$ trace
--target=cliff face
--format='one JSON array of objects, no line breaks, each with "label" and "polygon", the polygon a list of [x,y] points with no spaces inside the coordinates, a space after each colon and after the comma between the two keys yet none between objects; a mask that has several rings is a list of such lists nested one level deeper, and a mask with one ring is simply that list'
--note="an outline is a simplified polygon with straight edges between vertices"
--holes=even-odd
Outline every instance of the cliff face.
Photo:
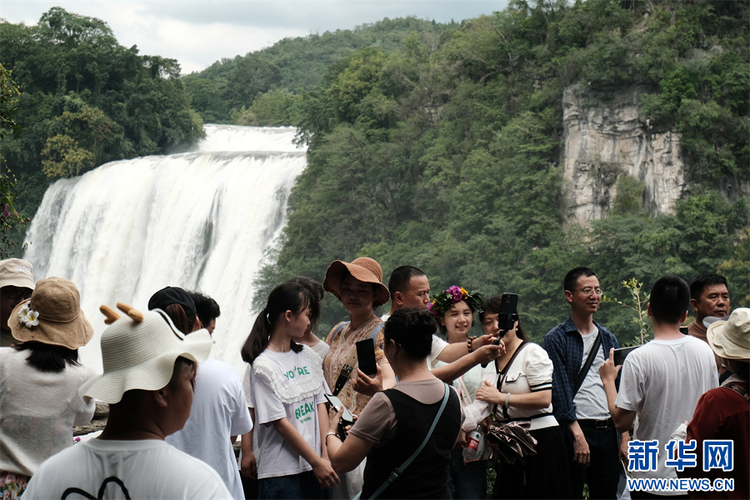
[{"label": "cliff face", "polygon": [[567,222],[585,224],[592,220],[602,218],[613,205],[617,195],[617,179],[626,174],[644,184],[643,208],[652,215],[673,212],[674,204],[680,197],[685,187],[685,167],[679,155],[679,135],[672,133],[651,133],[639,114],[637,89],[620,91],[614,95],[598,96],[586,91],[580,86],[574,86],[565,90],[563,97],[564,121],[564,148],[562,162],[564,166],[564,177],[569,195],[568,218]]}]

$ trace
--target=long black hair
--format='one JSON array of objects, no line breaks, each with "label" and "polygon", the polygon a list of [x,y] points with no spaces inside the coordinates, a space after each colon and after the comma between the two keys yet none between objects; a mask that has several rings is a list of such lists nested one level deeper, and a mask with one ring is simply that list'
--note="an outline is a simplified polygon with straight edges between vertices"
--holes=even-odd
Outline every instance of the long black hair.
[{"label": "long black hair", "polygon": [[288,281],[290,282],[299,284],[309,289],[311,293],[311,300],[309,304],[310,310],[310,329],[313,334],[315,334],[320,321],[321,313],[321,302],[325,294],[323,286],[316,281],[310,278],[302,276],[295,276]]},{"label": "long black hair", "polygon": [[16,345],[15,349],[19,351],[29,350],[30,352],[26,360],[30,364],[40,371],[44,372],[59,373],[63,371],[67,365],[75,366],[79,365],[78,358],[78,351],[61,346],[48,344],[32,341],[28,341]]},{"label": "long black hair", "polygon": [[[270,335],[274,330],[279,319],[287,310],[291,311],[295,314],[299,314],[314,302],[313,293],[309,287],[293,281],[289,281],[279,285],[270,293],[266,307],[260,312],[241,350],[242,359],[246,362],[251,364],[266,348],[270,340]],[[295,352],[300,352],[304,347],[291,340],[291,349]]]}]

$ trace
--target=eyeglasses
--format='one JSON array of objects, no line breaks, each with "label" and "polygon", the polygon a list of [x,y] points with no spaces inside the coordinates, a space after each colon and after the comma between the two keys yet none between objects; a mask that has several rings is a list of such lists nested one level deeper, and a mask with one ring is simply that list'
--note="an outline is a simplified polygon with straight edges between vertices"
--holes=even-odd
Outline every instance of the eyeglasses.
[{"label": "eyeglasses", "polygon": [[578,290],[574,290],[582,293],[587,296],[589,296],[593,294],[598,296],[602,296],[603,295],[603,291],[600,287],[595,288],[588,287]]},{"label": "eyeglasses", "polygon": [[8,296],[11,300],[16,300],[19,298],[23,298],[23,300],[29,299],[32,294],[32,290],[24,288],[9,287],[5,290]]}]

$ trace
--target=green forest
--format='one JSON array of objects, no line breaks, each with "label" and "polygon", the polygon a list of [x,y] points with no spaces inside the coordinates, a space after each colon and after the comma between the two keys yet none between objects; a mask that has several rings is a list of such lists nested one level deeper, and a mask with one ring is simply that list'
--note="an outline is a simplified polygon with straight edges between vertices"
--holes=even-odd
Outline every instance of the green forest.
[{"label": "green forest", "polygon": [[[293,188],[283,240],[257,284],[256,301],[263,302],[271,286],[300,273],[321,280],[330,261],[368,255],[381,263],[386,276],[398,265],[417,265],[427,273],[434,291],[456,284],[488,296],[508,291],[519,293],[519,313],[535,341],[569,314],[562,296],[562,276],[577,264],[594,267],[607,296],[631,305],[630,294],[621,282],[636,278],[647,291],[660,274],[675,273],[689,281],[701,272],[719,272],[728,277],[733,306],[750,306],[750,231],[747,186],[750,181],[750,39],[750,5],[746,2],[700,1],[512,1],[504,11],[459,23],[443,24],[410,18],[381,21],[358,28],[280,41],[268,49],[216,62],[204,71],[180,77],[177,62],[118,45],[105,23],[53,8],[34,26],[0,23],[1,63],[21,93],[10,97],[12,86],[3,85],[2,115],[10,110],[23,131],[16,135],[7,127],[0,150],[16,180],[11,187],[21,215],[33,214],[50,180],[78,175],[109,160],[181,150],[200,137],[203,122],[254,125],[292,125],[300,128],[298,139],[308,145],[308,167]],[[641,117],[653,130],[678,132],[688,187],[672,215],[649,216],[643,205],[643,186],[636,179],[621,177],[613,209],[587,227],[567,225],[566,190],[560,163],[563,144],[563,91],[577,83],[605,98],[624,89],[639,88]],[[640,331],[629,308],[604,303],[597,318],[627,344]],[[325,299],[321,332],[346,315],[337,300]]]}]

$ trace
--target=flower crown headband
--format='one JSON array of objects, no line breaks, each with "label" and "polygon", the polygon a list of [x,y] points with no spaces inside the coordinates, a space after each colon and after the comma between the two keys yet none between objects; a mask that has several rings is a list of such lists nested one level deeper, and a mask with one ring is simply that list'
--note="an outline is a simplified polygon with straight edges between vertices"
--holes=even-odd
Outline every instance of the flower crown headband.
[{"label": "flower crown headband", "polygon": [[475,311],[481,313],[485,307],[480,293],[476,291],[469,292],[462,287],[453,286],[435,295],[434,294],[432,303],[428,305],[428,308],[436,318],[441,317],[458,302],[464,301]]}]

